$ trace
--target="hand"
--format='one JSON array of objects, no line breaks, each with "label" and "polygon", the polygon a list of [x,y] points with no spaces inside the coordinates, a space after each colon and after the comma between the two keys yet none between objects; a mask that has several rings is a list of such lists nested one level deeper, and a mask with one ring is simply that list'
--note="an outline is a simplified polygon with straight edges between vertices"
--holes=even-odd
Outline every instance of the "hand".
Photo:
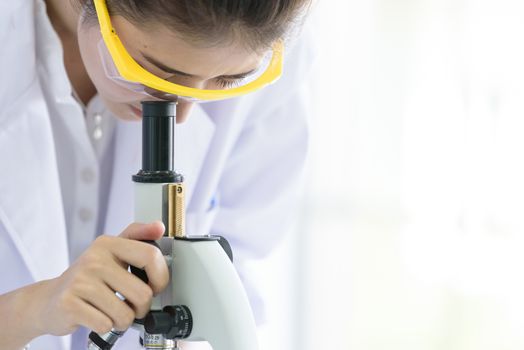
[{"label": "hand", "polygon": [[[135,318],[143,318],[149,310],[152,297],[162,291],[167,285],[169,281],[168,267],[160,250],[154,246],[137,240],[157,240],[163,235],[164,227],[160,221],[149,224],[134,223],[127,227],[118,237],[100,236],[93,243],[78,259],[75,263],[60,276],[44,283],[40,289],[43,295],[35,296],[44,301],[41,310],[37,313],[36,324],[41,334],[65,335],[73,332],[80,326],[84,326],[99,333],[106,333],[112,328],[125,331],[133,322]],[[127,270],[130,264],[145,270],[150,281],[147,285]],[[124,302],[115,295],[116,290],[126,298]]]}]

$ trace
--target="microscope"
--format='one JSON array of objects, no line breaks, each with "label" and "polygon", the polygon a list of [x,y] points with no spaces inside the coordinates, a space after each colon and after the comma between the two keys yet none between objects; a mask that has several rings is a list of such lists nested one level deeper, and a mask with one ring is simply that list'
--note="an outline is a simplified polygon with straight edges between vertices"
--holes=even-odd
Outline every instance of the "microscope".
[{"label": "microscope", "polygon": [[[185,190],[183,176],[174,170],[174,142],[176,119],[176,102],[158,101],[143,101],[142,106],[142,169],[132,177],[135,187],[135,222],[163,221],[166,231],[161,239],[149,243],[156,245],[163,253],[170,272],[170,283],[164,291],[153,299],[150,311],[144,319],[136,320],[132,327],[140,331],[140,344],[144,349],[169,350],[180,349],[178,341],[208,341],[214,350],[258,350],[255,322],[245,290],[233,265],[231,248],[225,239],[219,236],[193,236],[185,233]],[[89,333],[88,350],[110,350],[125,332],[114,329],[105,334]],[[147,276],[144,271],[131,266],[130,271],[147,283]],[[124,299],[117,291],[119,298]]]}]

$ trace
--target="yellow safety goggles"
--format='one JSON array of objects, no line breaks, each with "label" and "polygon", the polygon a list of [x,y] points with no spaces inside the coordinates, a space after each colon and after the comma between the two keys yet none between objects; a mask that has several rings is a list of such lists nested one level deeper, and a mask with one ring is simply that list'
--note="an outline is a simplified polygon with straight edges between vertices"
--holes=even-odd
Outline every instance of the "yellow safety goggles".
[{"label": "yellow safety goggles", "polygon": [[106,74],[114,80],[134,91],[158,98],[170,100],[188,100],[192,102],[203,102],[220,100],[240,96],[257,90],[275,81],[281,76],[283,67],[283,52],[284,46],[281,40],[277,41],[273,46],[271,53],[257,70],[258,74],[253,74],[251,79],[241,82],[234,87],[223,89],[199,89],[177,84],[161,78],[149,72],[136,62],[129,54],[122,43],[112,25],[107,7],[106,0],[94,0],[96,10],[102,36],[103,42],[99,43],[99,49]]}]

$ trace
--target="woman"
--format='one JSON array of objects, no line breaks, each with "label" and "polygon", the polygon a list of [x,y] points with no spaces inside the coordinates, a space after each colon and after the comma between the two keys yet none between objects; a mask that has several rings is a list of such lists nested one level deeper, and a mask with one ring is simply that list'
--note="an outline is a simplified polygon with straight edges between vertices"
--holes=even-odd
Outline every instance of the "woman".
[{"label": "woman", "polygon": [[[309,4],[307,0],[241,1],[125,0],[24,0],[0,4],[0,31],[4,48],[0,54],[0,158],[2,162],[0,186],[0,270],[4,278],[0,288],[0,313],[8,323],[0,329],[0,349],[19,349],[30,343],[32,349],[84,349],[89,328],[101,333],[113,328],[124,329],[147,312],[152,296],[162,290],[168,282],[167,269],[159,250],[136,240],[159,239],[164,229],[161,223],[132,223],[131,175],[139,169],[140,123],[132,122],[140,119],[140,100],[178,98],[177,128],[176,165],[186,177],[188,234],[222,234],[230,240],[235,253],[237,267],[246,284],[254,309],[260,309],[258,299],[242,269],[247,259],[265,256],[289,221],[289,211],[295,199],[306,148],[305,106],[298,87],[305,67],[303,61],[297,59],[283,78],[268,89],[253,92],[278,78],[281,41],[296,24]],[[148,285],[126,272],[129,264],[144,266],[151,280]],[[138,348],[136,335],[128,331],[126,349]],[[127,302],[116,301],[115,290],[126,296]],[[305,55],[299,45],[291,56]],[[123,46],[115,42],[115,32]],[[203,100],[211,103],[194,106]]]}]

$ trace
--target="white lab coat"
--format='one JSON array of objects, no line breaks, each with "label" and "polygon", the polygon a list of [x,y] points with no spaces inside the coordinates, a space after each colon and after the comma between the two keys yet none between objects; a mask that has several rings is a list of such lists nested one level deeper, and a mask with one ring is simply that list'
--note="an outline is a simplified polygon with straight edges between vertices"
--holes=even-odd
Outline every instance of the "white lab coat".
[{"label": "white lab coat", "polygon": [[[235,264],[244,282],[256,313],[260,317],[261,305],[252,282],[243,272],[244,261],[265,256],[276,243],[289,222],[297,196],[307,145],[307,103],[300,88],[307,72],[309,48],[299,43],[288,56],[284,76],[274,85],[254,94],[233,100],[197,106],[186,124],[177,126],[176,151],[176,167],[185,175],[187,186],[187,221],[189,234],[221,234],[228,238],[234,249]],[[45,35],[47,19],[43,0],[0,1],[0,203],[0,294],[42,280],[59,276],[71,263],[68,251],[68,236],[62,191],[58,172],[57,145],[54,141],[51,112],[78,113],[79,106],[71,96],[71,88],[60,60],[46,61],[50,51],[61,56],[61,48],[56,39]],[[118,121],[115,126],[113,167],[110,182],[104,228],[106,234],[119,234],[133,219],[133,192],[130,178],[140,167],[140,123]],[[71,337],[42,336],[31,342],[31,350],[61,350],[82,348],[79,344],[71,344]],[[122,340],[127,349],[138,348],[134,334]],[[46,75],[49,81],[41,81]]]}]

